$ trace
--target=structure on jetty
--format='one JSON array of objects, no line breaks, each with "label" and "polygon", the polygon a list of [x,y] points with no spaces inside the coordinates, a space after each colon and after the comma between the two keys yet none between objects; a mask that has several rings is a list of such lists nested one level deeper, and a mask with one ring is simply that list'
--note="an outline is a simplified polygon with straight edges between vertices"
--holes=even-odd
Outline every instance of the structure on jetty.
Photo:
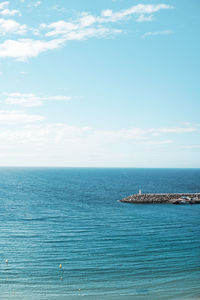
[{"label": "structure on jetty", "polygon": [[125,198],[122,199],[121,202],[131,203],[140,204],[154,204],[152,203],[159,204],[200,204],[200,193],[175,193],[155,194],[142,194],[140,189],[138,194],[134,194]]}]

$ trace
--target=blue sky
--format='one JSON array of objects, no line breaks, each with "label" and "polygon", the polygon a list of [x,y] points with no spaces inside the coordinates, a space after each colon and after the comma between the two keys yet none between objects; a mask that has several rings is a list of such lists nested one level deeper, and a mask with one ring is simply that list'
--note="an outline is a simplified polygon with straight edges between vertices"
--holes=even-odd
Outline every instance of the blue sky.
[{"label": "blue sky", "polygon": [[85,0],[43,0],[39,1],[13,0],[0,3],[0,165],[13,166],[126,167],[200,167],[200,124],[199,79],[200,62],[199,58],[200,48],[199,36],[200,20],[199,15],[200,5],[198,0],[141,1],[129,0],[103,0],[99,1]]}]

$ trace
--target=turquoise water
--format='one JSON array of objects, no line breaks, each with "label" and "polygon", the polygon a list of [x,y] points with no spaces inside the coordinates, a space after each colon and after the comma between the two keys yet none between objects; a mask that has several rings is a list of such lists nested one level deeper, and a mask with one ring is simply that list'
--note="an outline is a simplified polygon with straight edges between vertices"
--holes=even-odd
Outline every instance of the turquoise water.
[{"label": "turquoise water", "polygon": [[[141,188],[143,192],[161,193],[170,192],[200,192],[200,169],[112,169],[6,168],[0,168],[0,299],[62,300],[67,299],[122,299],[200,299],[200,205],[177,206],[173,205],[145,205],[125,204],[118,201],[122,198],[136,192]],[[62,263],[62,269],[58,268]]]}]

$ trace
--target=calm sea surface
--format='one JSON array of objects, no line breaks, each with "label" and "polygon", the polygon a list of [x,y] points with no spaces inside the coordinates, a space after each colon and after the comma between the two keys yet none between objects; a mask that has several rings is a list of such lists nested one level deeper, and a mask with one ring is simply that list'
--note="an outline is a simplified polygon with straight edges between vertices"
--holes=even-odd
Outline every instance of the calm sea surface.
[{"label": "calm sea surface", "polygon": [[[150,300],[167,299],[200,299],[200,205],[179,206],[175,205],[144,205],[128,204],[117,202],[122,198],[131,194],[138,192],[139,188],[144,192],[160,193],[171,192],[200,192],[200,169],[129,169],[29,168],[0,168],[0,299],[41,300],[87,299],[146,299]],[[62,269],[58,268],[62,263]]]}]

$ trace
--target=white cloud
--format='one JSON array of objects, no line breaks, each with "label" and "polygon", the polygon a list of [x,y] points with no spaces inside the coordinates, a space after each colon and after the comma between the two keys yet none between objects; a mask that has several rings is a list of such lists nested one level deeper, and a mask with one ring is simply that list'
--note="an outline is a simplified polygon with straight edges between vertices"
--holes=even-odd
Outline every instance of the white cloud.
[{"label": "white cloud", "polygon": [[159,133],[175,133],[179,134],[184,133],[194,132],[197,131],[197,128],[193,127],[173,127],[171,128],[158,128],[160,129],[154,131],[157,131]]},{"label": "white cloud", "polygon": [[87,28],[83,30],[81,30],[77,32],[71,32],[65,35],[65,39],[68,40],[82,40],[87,38],[96,37],[102,37],[113,34],[117,34],[121,33],[121,30],[114,29],[110,29],[103,27],[99,28]]},{"label": "white cloud", "polygon": [[121,20],[132,15],[138,15],[151,14],[157,12],[161,10],[171,9],[174,7],[169,5],[163,4],[159,4],[155,5],[151,4],[138,4],[127,9],[119,11],[120,12],[114,12],[111,10],[104,10],[102,13],[102,17],[103,17],[102,21],[105,22],[116,22]]},{"label": "white cloud", "polygon": [[39,122],[45,120],[45,117],[38,115],[28,114],[23,111],[14,111],[0,110],[0,123],[7,124],[23,124]]},{"label": "white cloud", "polygon": [[3,2],[1,2],[0,5],[0,15],[7,16],[13,16],[17,14],[21,14],[20,13],[19,11],[14,9],[15,10],[11,10],[7,8],[9,6],[9,2],[7,1]]},{"label": "white cloud", "polygon": [[3,2],[1,2],[0,5],[0,10],[1,10],[8,6],[9,4],[9,2],[7,1]]},{"label": "white cloud", "polygon": [[155,141],[151,140],[149,140],[145,142],[145,144],[150,145],[161,145],[172,144],[176,142],[173,140],[162,140],[158,141],[160,140]]},{"label": "white cloud", "polygon": [[30,93],[29,94],[23,93],[6,93],[3,95],[6,95],[5,102],[7,104],[25,106],[23,107],[28,107],[41,106],[46,101],[67,101],[72,99],[71,97],[67,96],[56,96],[44,97],[40,97]]},{"label": "white cloud", "polygon": [[52,30],[48,32],[47,31],[46,36],[51,36],[60,35],[66,34],[78,29],[78,25],[73,23],[62,21],[58,21],[50,24],[51,25],[41,24],[40,28],[43,29],[48,29]]},{"label": "white cloud", "polygon": [[81,17],[80,23],[73,23],[62,21],[55,22],[50,24],[51,25],[46,25],[42,24],[40,28],[47,29],[51,29],[45,35],[48,37],[61,35],[65,40],[65,41],[72,40],[82,40],[87,38],[104,36],[108,35],[121,33],[121,30],[107,28],[102,26],[94,27],[90,27],[89,22],[91,22],[91,20],[89,21],[90,17],[88,15],[88,18],[86,22],[86,17],[82,18]]},{"label": "white cloud", "polygon": [[66,12],[67,10],[67,9],[58,5],[55,5],[53,6],[48,9],[53,10],[54,10],[58,12]]},{"label": "white cloud", "polygon": [[[155,137],[154,134],[156,132],[160,134],[178,134],[191,133],[197,130],[194,128],[178,128],[174,127],[164,128],[149,128],[145,129],[141,128],[136,128],[116,130],[98,130],[87,126],[81,127],[75,126],[71,126],[66,124],[60,123],[51,124],[45,123],[46,124],[34,125],[27,125],[21,128],[20,130],[25,133],[32,132],[32,136],[46,136],[51,141],[62,142],[66,140],[75,141],[80,141],[84,143],[87,141],[93,142],[104,143],[102,144],[114,142],[115,143],[120,142],[127,143],[133,142],[133,144],[161,145],[174,143],[174,140],[170,139],[162,139],[156,135]],[[6,122],[4,123],[14,124],[18,122],[25,123],[31,123],[46,120],[43,116],[28,114],[23,111],[0,111],[0,122]],[[14,128],[9,130],[15,132]],[[17,133],[19,130],[17,128]]]},{"label": "white cloud", "polygon": [[[104,37],[110,35],[114,35],[122,33],[121,29],[112,28],[107,23],[115,23],[135,15],[137,22],[151,21],[153,17],[153,13],[163,10],[172,9],[173,7],[166,4],[148,5],[138,4],[127,9],[114,12],[111,10],[105,10],[98,16],[93,15],[86,12],[79,14],[79,17],[70,20],[70,22],[62,20],[48,24],[42,24],[37,28],[28,28],[27,25],[21,25],[13,20],[8,20],[0,19],[0,35],[13,34],[26,34],[28,30],[35,36],[44,36],[40,39],[29,38],[25,39],[7,39],[0,44],[0,57],[8,57],[15,58],[18,60],[24,61],[31,57],[35,57],[41,53],[50,50],[56,49],[62,47],[67,41],[88,39],[94,37]],[[0,13],[4,11],[5,14],[16,14],[18,10],[9,11],[7,7],[10,2],[2,2],[0,5]],[[169,31],[163,31],[161,32],[144,34],[144,36],[160,34],[169,34]],[[38,1],[33,4],[37,6],[42,3]]]},{"label": "white cloud", "polygon": [[148,141],[148,138],[155,137],[157,137],[163,134],[181,134],[195,132],[198,130],[196,129],[198,128],[189,126],[190,127],[177,127],[157,128],[147,128],[149,129],[137,128],[127,129],[111,132],[107,131],[105,135],[109,135],[109,139],[111,135],[116,138],[124,139],[129,140],[144,140]]},{"label": "white cloud", "polygon": [[84,13],[80,20],[80,26],[82,27],[86,27],[91,26],[96,22],[96,18],[95,17],[91,15],[86,13],[85,15]]},{"label": "white cloud", "polygon": [[31,153],[35,151],[38,147],[43,150],[46,154],[53,149],[57,151],[62,147],[66,153],[69,152],[73,153],[73,149],[77,151],[78,149],[82,149],[82,145],[87,142],[89,133],[91,129],[88,127],[80,127],[72,126],[65,124],[31,124],[27,122],[23,122],[26,123],[23,127],[13,128],[5,128],[0,131],[0,145],[4,144],[13,143],[16,145],[16,143],[23,144],[29,147]]},{"label": "white cloud", "polygon": [[[0,118],[1,127],[0,134],[0,164],[19,165],[28,165],[33,164],[37,165],[86,166],[117,166],[121,165],[134,166],[149,166],[149,160],[155,167],[159,156],[160,158],[160,164],[164,160],[170,162],[174,155],[174,151],[176,151],[176,155],[180,156],[180,147],[176,139],[171,139],[171,135],[178,134],[183,134],[187,131],[181,130],[171,130],[178,127],[166,127],[163,133],[163,128],[135,128],[119,130],[98,130],[85,126],[86,127],[71,126],[67,124],[49,124],[45,122],[39,122],[44,120],[44,116],[30,115],[20,111],[0,111]],[[161,136],[154,136],[154,132],[159,132]],[[9,127],[4,125],[9,123]],[[155,152],[155,148],[160,150]]]},{"label": "white cloud", "polygon": [[5,19],[0,18],[0,35],[12,34],[16,34],[21,35],[25,34],[27,30],[27,26],[25,25],[21,25],[17,22],[13,20],[9,19],[5,20]]},{"label": "white cloud", "polygon": [[48,51],[46,50],[51,50],[59,48],[64,44],[65,40],[61,39],[56,39],[49,41],[38,40],[28,39],[20,39],[18,40],[7,40],[1,44],[0,45],[0,57],[10,57],[15,58],[19,60],[24,61],[31,57],[34,57],[43,52]]},{"label": "white cloud", "polygon": [[[30,125],[28,123],[38,122],[45,119],[41,116],[30,115],[20,111],[0,111],[0,122],[11,124],[22,123],[26,124],[20,129],[16,129],[14,128],[1,130],[0,134],[0,138],[4,137],[4,139],[12,137],[14,140],[19,138],[24,139],[29,137],[29,143],[36,143],[44,146],[48,144],[54,144],[58,146],[70,147],[73,145],[81,151],[82,147],[92,147],[110,145],[111,142],[115,144],[120,143],[124,145],[129,144],[132,138],[132,145],[139,145],[143,144],[150,145],[164,145],[173,143],[173,140],[153,140],[148,137],[151,137],[147,134],[148,130],[139,129],[139,128],[128,130],[118,130],[114,131],[106,130],[98,130],[85,126],[84,127],[72,126],[65,124],[52,124]],[[128,131],[129,135],[131,130],[132,136],[130,137],[127,133]]]},{"label": "white cloud", "polygon": [[143,14],[142,14],[135,20],[138,22],[149,22],[153,20],[153,15],[149,15],[147,16]]},{"label": "white cloud", "polygon": [[200,145],[186,145],[188,146],[184,146],[181,148],[190,149],[200,149]]},{"label": "white cloud", "polygon": [[110,34],[116,34],[122,32],[119,30],[114,30],[116,29],[111,30],[106,28],[88,28],[82,31],[76,32],[69,32],[66,36],[59,39],[53,39],[49,41],[43,40],[27,39],[11,40],[7,40],[0,44],[0,57],[4,57],[4,58],[8,57],[15,58],[20,61],[24,61],[31,57],[35,57],[41,53],[50,50],[57,49],[61,47],[65,44],[67,40],[82,40],[87,38],[96,37],[101,37]]},{"label": "white cloud", "polygon": [[[41,29],[45,29],[49,31],[46,34],[46,36],[50,36],[63,35],[67,38],[68,35],[79,36],[82,32],[82,35],[86,35],[87,29],[85,28],[89,27],[91,31],[96,32],[97,36],[100,30],[109,31],[109,28],[104,28],[105,23],[114,23],[123,20],[123,19],[132,15],[136,15],[139,16],[136,21],[141,22],[147,21],[151,21],[153,17],[152,13],[158,12],[163,9],[170,9],[173,7],[165,4],[153,5],[143,5],[139,4],[128,9],[117,12],[113,12],[112,10],[103,10],[100,16],[94,16],[88,13],[82,13],[81,17],[70,22],[62,21],[55,22],[48,25],[44,24],[41,25]],[[113,33],[113,29],[110,29],[110,32]]]},{"label": "white cloud", "polygon": [[33,1],[35,2],[31,1],[31,3],[29,0],[28,7],[36,7],[40,6],[42,2],[40,1]]},{"label": "white cloud", "polygon": [[0,10],[0,15],[5,16],[13,16],[20,13],[19,12],[18,10],[13,10],[5,9],[1,11]]},{"label": "white cloud", "polygon": [[146,32],[143,36],[143,37],[152,36],[164,35],[168,35],[174,33],[170,30],[165,30],[161,31],[151,32]]}]

